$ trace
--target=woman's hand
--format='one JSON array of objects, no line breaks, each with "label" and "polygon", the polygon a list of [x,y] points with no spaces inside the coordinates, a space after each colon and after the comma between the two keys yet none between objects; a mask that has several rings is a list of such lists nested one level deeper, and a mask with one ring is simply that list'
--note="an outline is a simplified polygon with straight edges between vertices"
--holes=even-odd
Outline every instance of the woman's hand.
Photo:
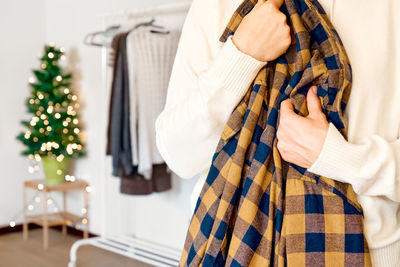
[{"label": "woman's hand", "polygon": [[317,94],[317,86],[313,86],[307,91],[306,102],[308,110],[308,115],[305,117],[299,115],[294,112],[293,105],[289,98],[281,102],[280,108],[281,107],[279,123],[277,131],[277,147],[283,159],[288,162],[295,164],[304,168],[309,168],[318,158],[321,152],[328,132],[329,124],[321,107],[321,103]]},{"label": "woman's hand", "polygon": [[232,38],[233,42],[240,51],[261,61],[270,61],[275,59],[286,52],[291,43],[290,28],[286,22],[286,16],[279,9],[284,0],[258,0],[257,4],[254,7],[242,20]]}]

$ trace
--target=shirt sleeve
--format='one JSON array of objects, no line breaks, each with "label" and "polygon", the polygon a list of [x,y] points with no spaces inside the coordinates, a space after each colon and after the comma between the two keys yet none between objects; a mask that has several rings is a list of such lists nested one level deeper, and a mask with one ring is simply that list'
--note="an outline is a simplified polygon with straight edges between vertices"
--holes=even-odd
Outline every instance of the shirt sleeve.
[{"label": "shirt sleeve", "polygon": [[400,179],[399,175],[400,169],[400,140],[388,141],[378,135],[374,134],[365,137],[357,143],[351,143],[345,140],[345,139],[334,125],[330,121],[327,135],[322,149],[317,159],[308,170],[313,173],[346,183],[352,184],[354,190],[357,194],[367,196],[385,196],[393,201],[400,202]]},{"label": "shirt sleeve", "polygon": [[[202,1],[195,0],[190,7],[183,26],[181,35],[169,82],[166,103],[163,110],[157,118],[155,123],[156,133],[156,142],[158,150],[172,171],[182,178],[189,178],[210,167],[212,158],[215,151],[224,126],[233,110],[245,94],[258,72],[267,63],[258,60],[240,51],[233,43],[231,37],[224,43],[219,42],[219,35],[222,34],[220,26],[211,24],[222,19],[214,17],[217,15],[207,14],[208,10],[204,6],[199,6]],[[208,8],[213,11],[213,6]]]}]

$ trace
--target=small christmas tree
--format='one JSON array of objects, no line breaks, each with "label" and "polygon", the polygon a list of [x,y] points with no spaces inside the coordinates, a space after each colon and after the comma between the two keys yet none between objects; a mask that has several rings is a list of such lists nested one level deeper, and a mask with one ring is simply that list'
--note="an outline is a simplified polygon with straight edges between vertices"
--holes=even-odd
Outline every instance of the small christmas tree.
[{"label": "small christmas tree", "polygon": [[[37,70],[33,70],[34,76],[29,79],[29,83],[31,88],[31,95],[26,102],[28,112],[33,114],[31,121],[22,121],[22,124],[26,126],[28,130],[18,135],[17,139],[21,141],[27,148],[22,154],[37,162],[45,159],[51,159],[61,164],[66,162],[68,158],[77,158],[84,155],[84,150],[80,138],[80,125],[76,109],[80,107],[76,96],[70,88],[72,75],[69,73],[64,73],[63,69],[59,64],[59,60],[65,60],[65,50],[56,48],[53,43],[44,46],[44,55],[40,58],[41,64],[41,68]],[[61,167],[56,169],[58,175],[66,176]],[[34,168],[30,165],[30,171],[38,169],[37,164]]]}]

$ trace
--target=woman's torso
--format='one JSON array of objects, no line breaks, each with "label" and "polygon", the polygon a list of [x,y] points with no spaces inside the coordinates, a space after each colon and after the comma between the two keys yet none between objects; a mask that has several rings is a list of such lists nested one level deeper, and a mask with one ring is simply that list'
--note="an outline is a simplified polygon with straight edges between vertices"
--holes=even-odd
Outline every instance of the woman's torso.
[{"label": "woman's torso", "polygon": [[[390,0],[375,1],[371,0],[319,0],[340,36],[343,42],[351,63],[353,75],[353,83],[350,98],[344,113],[348,121],[348,141],[354,143],[371,134],[377,134],[390,141],[399,138],[400,114],[400,27],[395,27],[400,24],[400,16],[396,16],[400,11],[400,1]],[[209,9],[208,20],[205,31],[210,31],[210,56],[205,60],[210,62],[216,56],[223,44],[218,40],[234,11],[244,1],[240,0],[220,0],[216,3],[212,0],[205,0],[201,5],[217,7],[213,9]],[[193,208],[209,170],[204,170],[199,176],[198,181],[192,193],[191,202]]]}]

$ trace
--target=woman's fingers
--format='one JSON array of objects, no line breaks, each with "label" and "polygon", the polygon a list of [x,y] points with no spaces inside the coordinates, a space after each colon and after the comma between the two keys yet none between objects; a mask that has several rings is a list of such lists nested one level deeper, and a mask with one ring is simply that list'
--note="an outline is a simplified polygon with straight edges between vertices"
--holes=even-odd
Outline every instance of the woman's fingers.
[{"label": "woman's fingers", "polygon": [[264,4],[267,3],[274,5],[278,10],[282,5],[284,2],[284,0],[258,0],[255,6],[255,7],[259,7],[259,6]]},{"label": "woman's fingers", "polygon": [[[282,5],[284,1],[285,0],[268,0],[267,2],[272,4],[277,8],[279,9]],[[264,2],[266,2],[265,0]]]},{"label": "woman's fingers", "polygon": [[257,0],[256,6],[243,19],[236,30],[233,39],[235,45],[243,52],[257,59],[264,61],[270,61],[275,59],[284,53],[289,47],[291,42],[290,29],[287,23],[286,15],[279,10],[280,6],[283,4],[284,0]]}]

